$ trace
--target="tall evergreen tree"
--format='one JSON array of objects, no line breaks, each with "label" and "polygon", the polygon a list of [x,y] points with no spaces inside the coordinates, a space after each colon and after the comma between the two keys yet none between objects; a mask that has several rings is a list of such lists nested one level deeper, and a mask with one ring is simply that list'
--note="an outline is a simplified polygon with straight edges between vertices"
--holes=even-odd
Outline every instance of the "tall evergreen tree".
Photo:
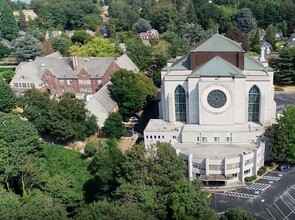
[{"label": "tall evergreen tree", "polygon": [[0,0],[0,37],[8,40],[12,40],[16,38],[18,35],[18,26],[16,21],[13,15],[13,12],[7,1],[8,0]]}]

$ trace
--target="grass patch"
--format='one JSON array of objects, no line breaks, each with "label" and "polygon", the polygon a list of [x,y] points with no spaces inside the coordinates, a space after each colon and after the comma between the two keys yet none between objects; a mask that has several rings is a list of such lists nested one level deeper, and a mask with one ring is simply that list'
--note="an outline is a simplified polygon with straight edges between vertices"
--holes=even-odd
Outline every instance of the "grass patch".
[{"label": "grass patch", "polygon": [[0,67],[0,72],[3,72],[8,70],[15,71],[15,68],[11,67],[6,67],[8,68],[4,67]]}]

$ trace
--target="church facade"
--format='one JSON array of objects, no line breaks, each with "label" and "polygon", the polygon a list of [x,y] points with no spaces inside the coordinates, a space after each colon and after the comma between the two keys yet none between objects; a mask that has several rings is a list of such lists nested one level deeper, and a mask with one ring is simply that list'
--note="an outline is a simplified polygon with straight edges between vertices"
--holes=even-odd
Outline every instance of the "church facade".
[{"label": "church facade", "polygon": [[264,60],[263,51],[260,60],[248,56],[239,44],[219,34],[215,34],[210,38],[200,43],[185,57],[169,61],[166,67],[162,69],[161,74],[162,83],[161,90],[161,100],[159,104],[159,119],[150,120],[144,132],[145,147],[150,147],[158,141],[171,143],[177,154],[187,160],[187,170],[189,178],[199,178],[204,182],[215,181],[227,182],[236,181],[244,181],[244,177],[254,175],[264,163],[265,157],[265,144],[263,134],[267,126],[274,120],[276,107],[274,100],[273,71]]}]

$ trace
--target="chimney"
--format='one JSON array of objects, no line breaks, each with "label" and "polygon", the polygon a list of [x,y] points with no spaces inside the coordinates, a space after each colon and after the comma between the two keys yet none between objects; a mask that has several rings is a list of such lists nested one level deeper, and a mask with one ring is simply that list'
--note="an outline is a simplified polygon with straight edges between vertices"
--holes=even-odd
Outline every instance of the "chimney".
[{"label": "chimney", "polygon": [[73,54],[72,57],[72,62],[73,70],[76,71],[77,71],[78,67],[78,63],[76,54]]}]

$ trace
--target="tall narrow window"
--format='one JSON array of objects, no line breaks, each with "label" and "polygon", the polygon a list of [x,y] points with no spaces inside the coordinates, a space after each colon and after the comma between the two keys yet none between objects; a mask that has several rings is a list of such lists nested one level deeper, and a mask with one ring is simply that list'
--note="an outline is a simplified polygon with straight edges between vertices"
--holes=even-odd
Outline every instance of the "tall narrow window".
[{"label": "tall narrow window", "polygon": [[175,90],[174,94],[175,100],[175,117],[176,121],[186,122],[186,95],[185,91],[182,86],[179,85]]},{"label": "tall narrow window", "polygon": [[260,104],[260,93],[259,88],[255,85],[250,89],[249,93],[248,102],[248,121],[255,122],[259,122]]}]

